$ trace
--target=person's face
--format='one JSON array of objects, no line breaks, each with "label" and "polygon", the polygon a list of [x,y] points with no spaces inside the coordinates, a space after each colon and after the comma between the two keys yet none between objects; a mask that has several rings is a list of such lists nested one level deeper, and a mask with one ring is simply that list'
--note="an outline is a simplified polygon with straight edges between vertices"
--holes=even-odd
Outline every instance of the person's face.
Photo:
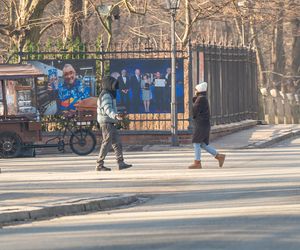
[{"label": "person's face", "polygon": [[143,79],[145,82],[148,82],[149,78],[146,76],[144,76]]},{"label": "person's face", "polygon": [[158,80],[161,76],[160,72],[157,72],[156,74],[156,78],[158,78]]},{"label": "person's face", "polygon": [[171,68],[167,68],[167,74],[171,74]]},{"label": "person's face", "polygon": [[13,93],[14,91],[14,82],[10,80],[9,82],[8,80],[8,91],[9,93]]},{"label": "person's face", "polygon": [[139,76],[140,76],[140,70],[138,69],[136,69],[135,72],[136,75]]},{"label": "person's face", "polygon": [[120,73],[116,72],[114,72],[111,74],[111,78],[112,77],[116,79],[118,79],[120,77]]},{"label": "person's face", "polygon": [[121,72],[122,76],[126,76],[127,73],[126,70],[122,70]]},{"label": "person's face", "polygon": [[64,78],[65,82],[69,84],[73,84],[75,82],[75,78],[76,76],[75,71],[71,68],[66,68],[64,71]]}]

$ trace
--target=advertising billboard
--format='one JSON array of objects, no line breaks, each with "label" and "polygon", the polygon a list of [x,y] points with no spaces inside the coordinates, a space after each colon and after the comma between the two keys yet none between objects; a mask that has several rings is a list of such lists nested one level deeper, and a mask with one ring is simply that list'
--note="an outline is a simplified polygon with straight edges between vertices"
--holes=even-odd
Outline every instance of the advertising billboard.
[{"label": "advertising billboard", "polygon": [[[120,74],[119,79],[119,84],[120,88],[117,94],[117,101],[119,105],[126,107],[128,113],[170,113],[171,93],[171,66],[170,68],[171,59],[116,59],[110,61],[110,73],[118,72]],[[184,113],[184,85],[183,58],[176,61],[176,89],[177,111],[179,113]]]},{"label": "advertising billboard", "polygon": [[78,101],[83,100],[96,95],[96,64],[95,60],[43,60],[39,61],[30,61],[28,62],[41,70],[44,74],[46,80],[37,86],[37,97],[40,114],[44,116],[47,115],[54,115],[62,113],[64,111],[74,110],[76,109],[75,105]]}]

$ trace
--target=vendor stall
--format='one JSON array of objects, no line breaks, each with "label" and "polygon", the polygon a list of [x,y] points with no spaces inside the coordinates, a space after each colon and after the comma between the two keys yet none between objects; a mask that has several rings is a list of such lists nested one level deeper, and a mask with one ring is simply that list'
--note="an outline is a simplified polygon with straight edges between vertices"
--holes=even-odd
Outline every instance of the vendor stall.
[{"label": "vendor stall", "polygon": [[57,135],[47,140],[44,144],[38,142],[42,141],[41,134],[40,112],[43,108],[42,102],[38,98],[39,94],[37,84],[39,79],[43,82],[43,73],[31,65],[0,65],[0,158],[8,158],[20,156],[27,151],[31,151],[34,157],[35,148],[42,148],[57,147],[58,150],[64,152],[65,145],[69,145],[72,151],[79,155],[86,155],[90,153],[94,150],[96,143],[96,138],[92,130],[93,124],[96,118],[95,102],[93,102],[94,106],[91,111],[89,104],[80,108],[80,104],[77,110],[65,110],[59,114],[62,120],[64,125],[56,131]]},{"label": "vendor stall", "polygon": [[40,140],[41,125],[39,119],[39,114],[37,110],[36,89],[36,83],[37,77],[42,76],[42,73],[37,69],[31,65],[0,65],[0,157],[15,157],[21,154],[23,144],[32,144],[35,142]]}]

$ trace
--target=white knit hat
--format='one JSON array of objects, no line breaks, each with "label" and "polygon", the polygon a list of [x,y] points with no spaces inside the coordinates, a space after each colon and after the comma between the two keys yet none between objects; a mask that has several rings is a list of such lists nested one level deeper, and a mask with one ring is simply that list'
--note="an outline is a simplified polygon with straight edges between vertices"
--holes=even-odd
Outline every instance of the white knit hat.
[{"label": "white knit hat", "polygon": [[200,84],[196,85],[195,89],[196,89],[197,92],[206,92],[207,90],[207,82],[201,82]]}]

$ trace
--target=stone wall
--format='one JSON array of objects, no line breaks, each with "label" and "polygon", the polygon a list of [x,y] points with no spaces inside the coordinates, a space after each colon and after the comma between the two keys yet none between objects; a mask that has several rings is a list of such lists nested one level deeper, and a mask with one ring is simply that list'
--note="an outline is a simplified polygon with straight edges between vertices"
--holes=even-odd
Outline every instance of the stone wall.
[{"label": "stone wall", "polygon": [[[120,131],[122,142],[126,145],[145,145],[166,144],[171,144],[171,133],[168,131],[132,131]],[[212,126],[210,138],[211,140],[242,130],[255,126],[257,124],[257,120],[246,120],[234,123],[217,125]],[[192,144],[192,131],[179,131],[178,135],[179,143],[182,144]]]},{"label": "stone wall", "polygon": [[284,93],[275,89],[267,90],[265,87],[260,90],[260,97],[262,102],[263,110],[263,116],[265,121],[269,124],[299,124],[300,120],[300,94],[296,93],[297,94],[289,93]]}]

